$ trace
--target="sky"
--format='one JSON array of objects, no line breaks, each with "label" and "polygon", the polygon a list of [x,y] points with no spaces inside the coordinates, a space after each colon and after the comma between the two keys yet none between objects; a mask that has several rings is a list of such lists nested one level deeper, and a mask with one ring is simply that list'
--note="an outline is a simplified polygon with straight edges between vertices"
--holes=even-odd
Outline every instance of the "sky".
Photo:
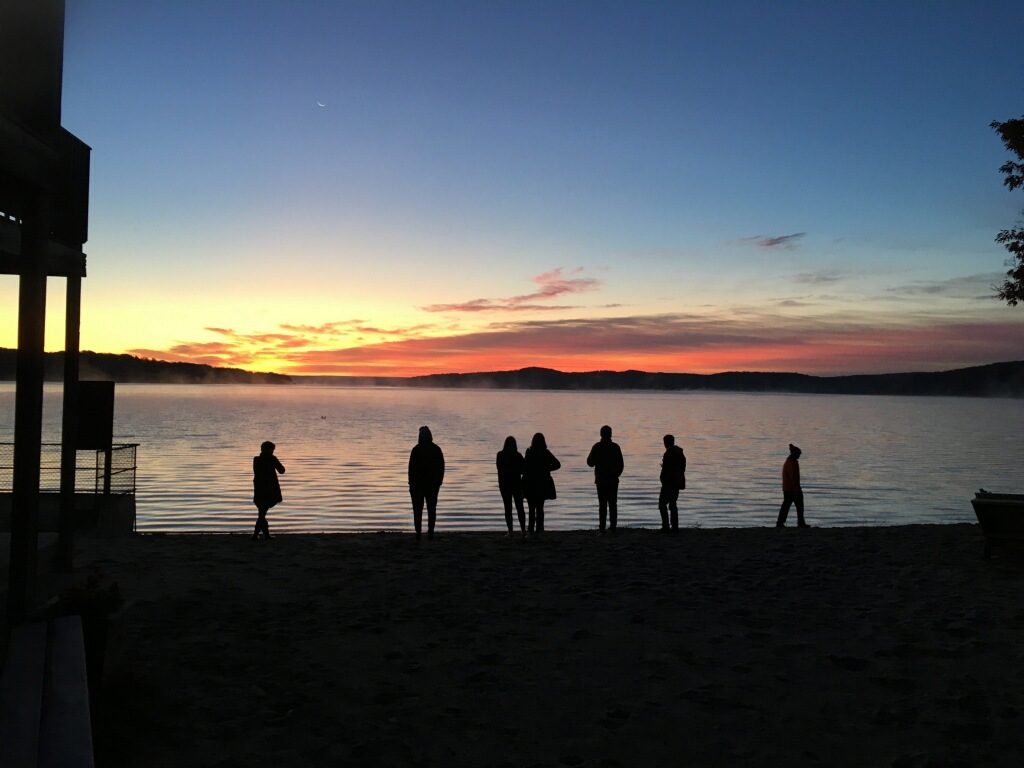
[{"label": "sky", "polygon": [[[566,370],[783,371],[830,374],[946,369],[1024,357],[1024,307],[1010,308],[991,297],[1008,255],[993,236],[1021,219],[1024,195],[1004,189],[998,167],[1010,157],[988,123],[1024,115],[1024,66],[1016,34],[1024,20],[1020,2],[674,2],[279,2],[67,0],[62,124],[92,147],[88,277],[83,284],[82,348],[295,374],[394,375],[510,369],[536,365]],[[0,280],[0,346],[16,346],[16,281]],[[49,290],[47,349],[63,348],[63,281],[54,277]]]}]

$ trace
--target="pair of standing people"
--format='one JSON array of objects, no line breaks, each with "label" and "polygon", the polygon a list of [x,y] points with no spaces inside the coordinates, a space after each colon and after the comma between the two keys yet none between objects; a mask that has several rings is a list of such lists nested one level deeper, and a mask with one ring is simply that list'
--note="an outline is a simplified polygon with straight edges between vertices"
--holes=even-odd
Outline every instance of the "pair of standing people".
[{"label": "pair of standing people", "polygon": [[[525,456],[519,453],[514,436],[507,436],[502,451],[497,453],[496,459],[499,487],[503,502],[507,527],[510,537],[514,532],[512,509],[514,503],[517,513],[522,535],[538,535],[544,531],[544,505],[546,501],[556,499],[557,493],[551,473],[560,469],[561,464],[547,447],[543,433],[536,433],[526,451]],[[524,497],[529,511],[528,523],[524,513]]]},{"label": "pair of standing people", "polygon": [[[605,424],[600,431],[601,440],[593,446],[586,463],[595,469],[595,482],[599,504],[599,530],[604,533],[607,519],[609,531],[615,532],[617,525],[617,495],[619,480],[624,468],[624,461],[620,447],[612,441],[612,428]],[[666,450],[663,456],[660,476],[661,486],[659,497],[659,509],[663,531],[678,531],[678,492],[685,488],[686,457],[681,447],[677,446],[673,435],[668,434],[662,439]]]}]

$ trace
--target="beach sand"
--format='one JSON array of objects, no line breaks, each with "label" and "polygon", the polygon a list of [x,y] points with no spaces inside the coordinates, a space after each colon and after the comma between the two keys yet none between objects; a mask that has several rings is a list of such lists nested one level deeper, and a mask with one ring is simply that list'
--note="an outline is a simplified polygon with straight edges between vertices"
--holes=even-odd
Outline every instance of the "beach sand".
[{"label": "beach sand", "polygon": [[1024,759],[1022,667],[1024,660],[1024,562],[1014,558],[982,559],[982,535],[976,525],[828,529],[690,529],[672,537],[648,530],[624,530],[614,537],[588,532],[553,532],[539,542],[508,540],[499,534],[445,533],[418,545],[410,534],[282,535],[261,543],[242,535],[152,535],[80,540],[80,577],[94,569],[118,583],[127,601],[113,628],[98,725],[100,754],[112,766],[575,766],[814,765],[871,766],[1020,765]]}]

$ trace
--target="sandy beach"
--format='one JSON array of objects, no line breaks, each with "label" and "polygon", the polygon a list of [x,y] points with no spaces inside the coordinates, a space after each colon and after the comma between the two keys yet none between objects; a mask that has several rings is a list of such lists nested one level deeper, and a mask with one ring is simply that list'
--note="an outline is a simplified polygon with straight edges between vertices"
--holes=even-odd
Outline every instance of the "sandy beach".
[{"label": "sandy beach", "polygon": [[294,535],[256,543],[241,535],[154,535],[80,540],[80,577],[93,570],[118,583],[127,602],[114,626],[99,722],[99,756],[113,766],[308,766],[312,765],[491,766],[847,765],[856,766],[1020,765],[1021,757],[1024,562],[1011,558],[982,559],[982,535],[975,525],[831,529],[688,529],[671,538],[654,531],[623,530],[615,538],[590,532],[550,533],[538,543],[509,540],[498,534],[445,534],[417,545],[410,534]]}]

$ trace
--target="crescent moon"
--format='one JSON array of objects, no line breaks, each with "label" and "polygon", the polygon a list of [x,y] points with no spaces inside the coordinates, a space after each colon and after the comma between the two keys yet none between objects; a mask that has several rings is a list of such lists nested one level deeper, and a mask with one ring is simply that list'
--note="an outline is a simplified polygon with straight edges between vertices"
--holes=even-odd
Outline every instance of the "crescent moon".
[{"label": "crescent moon", "polygon": [[327,105],[319,101],[316,101],[317,106],[321,108],[327,107],[325,106]]}]

